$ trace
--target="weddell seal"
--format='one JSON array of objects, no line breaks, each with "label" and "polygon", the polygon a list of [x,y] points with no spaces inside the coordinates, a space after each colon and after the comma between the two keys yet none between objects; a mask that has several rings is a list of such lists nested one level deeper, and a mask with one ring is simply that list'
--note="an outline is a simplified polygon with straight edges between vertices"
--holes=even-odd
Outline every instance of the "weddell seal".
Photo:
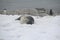
[{"label": "weddell seal", "polygon": [[22,16],[18,18],[15,20],[20,20],[20,23],[23,24],[34,24],[34,20],[33,17],[29,16]]}]

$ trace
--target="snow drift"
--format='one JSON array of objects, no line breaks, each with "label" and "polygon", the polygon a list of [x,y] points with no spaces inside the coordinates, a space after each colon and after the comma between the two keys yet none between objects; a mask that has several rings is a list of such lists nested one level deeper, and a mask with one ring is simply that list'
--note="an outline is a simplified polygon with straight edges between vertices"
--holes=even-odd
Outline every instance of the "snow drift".
[{"label": "snow drift", "polygon": [[18,21],[14,20],[20,16],[16,15],[13,15],[15,16],[9,15],[10,16],[6,15],[0,15],[0,40],[60,40],[60,16],[47,16],[43,17],[31,16],[34,18],[35,22],[35,24],[31,25],[24,24],[20,24],[20,21]]}]

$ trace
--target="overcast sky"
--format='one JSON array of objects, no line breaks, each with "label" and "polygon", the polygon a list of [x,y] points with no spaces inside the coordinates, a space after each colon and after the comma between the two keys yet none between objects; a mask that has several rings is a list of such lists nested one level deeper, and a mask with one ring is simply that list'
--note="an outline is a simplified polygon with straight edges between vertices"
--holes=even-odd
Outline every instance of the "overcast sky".
[{"label": "overcast sky", "polygon": [[7,8],[9,10],[13,10],[23,8],[50,8],[48,9],[53,8],[58,8],[59,10],[60,6],[60,0],[0,0],[0,9]]}]

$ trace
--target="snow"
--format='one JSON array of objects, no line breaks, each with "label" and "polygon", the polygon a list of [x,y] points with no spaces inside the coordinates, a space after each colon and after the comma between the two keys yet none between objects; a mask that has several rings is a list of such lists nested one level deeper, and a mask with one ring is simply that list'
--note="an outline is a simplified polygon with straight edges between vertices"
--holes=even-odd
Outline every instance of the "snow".
[{"label": "snow", "polygon": [[16,20],[14,20],[20,16],[16,15],[0,15],[0,40],[60,40],[60,16],[46,16],[42,17],[32,16],[34,18],[35,22],[36,23],[32,25],[26,24],[21,24],[20,21]]}]

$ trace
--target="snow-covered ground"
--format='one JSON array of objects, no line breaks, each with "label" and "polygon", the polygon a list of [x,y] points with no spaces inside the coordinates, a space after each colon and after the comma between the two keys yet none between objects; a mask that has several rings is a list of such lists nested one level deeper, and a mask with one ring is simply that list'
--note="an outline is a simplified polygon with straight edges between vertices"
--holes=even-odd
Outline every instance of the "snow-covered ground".
[{"label": "snow-covered ground", "polygon": [[14,16],[10,15],[0,15],[0,40],[60,40],[60,16],[49,16],[41,17],[31,16],[34,18],[35,22],[36,23],[32,25],[26,24],[20,24],[20,21],[16,20],[14,20],[20,16],[16,15],[12,15]]}]

